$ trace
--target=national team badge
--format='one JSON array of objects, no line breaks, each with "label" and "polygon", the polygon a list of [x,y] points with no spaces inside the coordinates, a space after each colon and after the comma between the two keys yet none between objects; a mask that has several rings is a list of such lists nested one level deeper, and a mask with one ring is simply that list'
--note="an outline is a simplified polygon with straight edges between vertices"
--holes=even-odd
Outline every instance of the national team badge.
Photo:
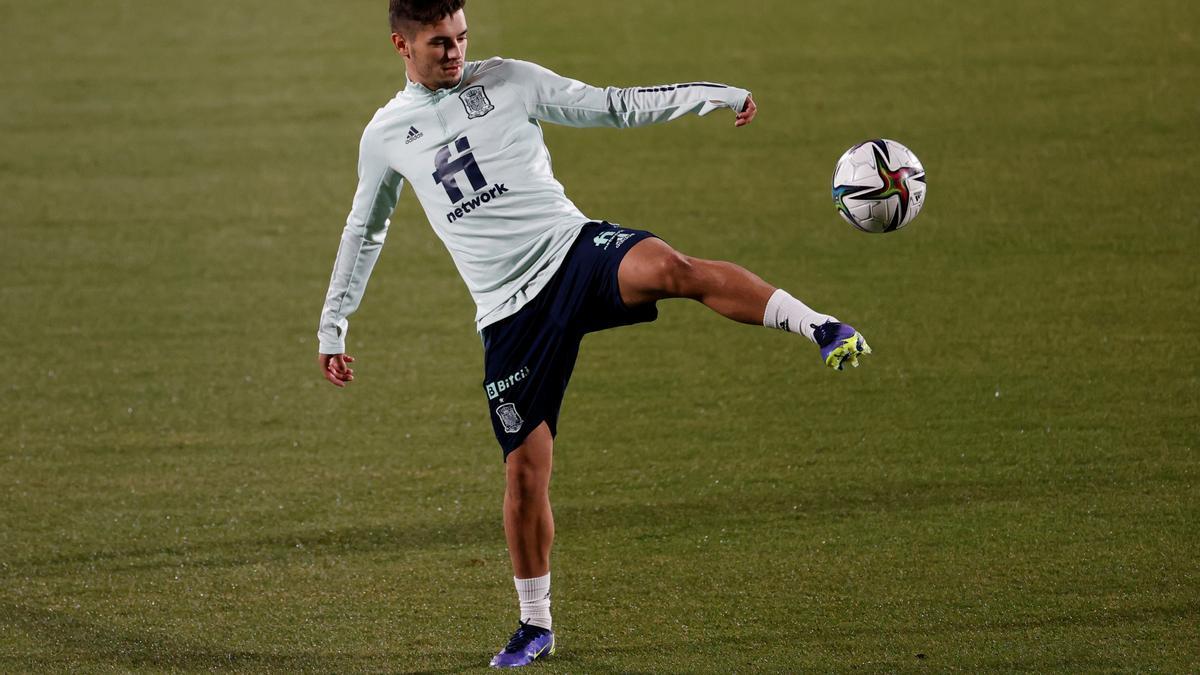
[{"label": "national team badge", "polygon": [[517,433],[521,428],[524,421],[517,411],[514,403],[505,403],[496,408],[496,413],[506,433]]},{"label": "national team badge", "polygon": [[468,88],[459,94],[460,99],[463,104],[468,117],[472,119],[484,116],[494,110],[494,106],[488,98],[482,85],[477,85]]}]

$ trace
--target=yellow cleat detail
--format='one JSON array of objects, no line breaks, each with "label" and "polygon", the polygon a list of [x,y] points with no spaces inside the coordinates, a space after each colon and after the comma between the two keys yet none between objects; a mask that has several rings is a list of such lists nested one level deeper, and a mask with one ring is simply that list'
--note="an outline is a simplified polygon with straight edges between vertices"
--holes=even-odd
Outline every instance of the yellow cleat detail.
[{"label": "yellow cleat detail", "polygon": [[872,354],[872,350],[860,334],[856,333],[852,336],[844,339],[839,346],[830,352],[825,362],[831,369],[842,370],[847,362],[856,369],[859,365],[859,354]]}]

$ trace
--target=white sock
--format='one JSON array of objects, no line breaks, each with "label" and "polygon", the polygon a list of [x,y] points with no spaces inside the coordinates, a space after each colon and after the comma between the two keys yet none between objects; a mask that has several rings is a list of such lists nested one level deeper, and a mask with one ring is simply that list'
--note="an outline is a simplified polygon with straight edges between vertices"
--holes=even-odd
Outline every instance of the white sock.
[{"label": "white sock", "polygon": [[814,311],[802,302],[798,300],[782,289],[777,289],[768,301],[763,321],[764,326],[801,334],[815,342],[813,325],[820,325],[827,321],[838,321],[834,317]]},{"label": "white sock", "polygon": [[551,629],[552,623],[550,607],[551,603],[550,584],[550,572],[540,577],[525,579],[514,578],[520,604],[521,621],[547,629]]}]

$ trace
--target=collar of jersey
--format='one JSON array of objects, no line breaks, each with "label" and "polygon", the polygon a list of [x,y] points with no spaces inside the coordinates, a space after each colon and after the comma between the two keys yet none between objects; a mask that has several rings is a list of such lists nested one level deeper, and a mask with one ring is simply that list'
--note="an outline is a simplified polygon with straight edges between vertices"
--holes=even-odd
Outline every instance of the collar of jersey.
[{"label": "collar of jersey", "polygon": [[406,78],[407,82],[404,92],[408,95],[420,99],[432,99],[437,100],[449,95],[459,90],[467,78],[465,66],[458,83],[452,87],[435,90],[431,90],[421,84],[410,79]]}]

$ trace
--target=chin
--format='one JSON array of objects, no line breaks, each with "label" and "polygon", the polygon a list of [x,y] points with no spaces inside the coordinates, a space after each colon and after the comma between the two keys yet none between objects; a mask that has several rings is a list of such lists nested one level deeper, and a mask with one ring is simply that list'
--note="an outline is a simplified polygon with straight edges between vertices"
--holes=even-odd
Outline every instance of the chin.
[{"label": "chin", "polygon": [[444,76],[432,77],[426,81],[431,81],[434,85],[433,89],[439,89],[450,88],[456,85],[460,78],[448,78]]}]

